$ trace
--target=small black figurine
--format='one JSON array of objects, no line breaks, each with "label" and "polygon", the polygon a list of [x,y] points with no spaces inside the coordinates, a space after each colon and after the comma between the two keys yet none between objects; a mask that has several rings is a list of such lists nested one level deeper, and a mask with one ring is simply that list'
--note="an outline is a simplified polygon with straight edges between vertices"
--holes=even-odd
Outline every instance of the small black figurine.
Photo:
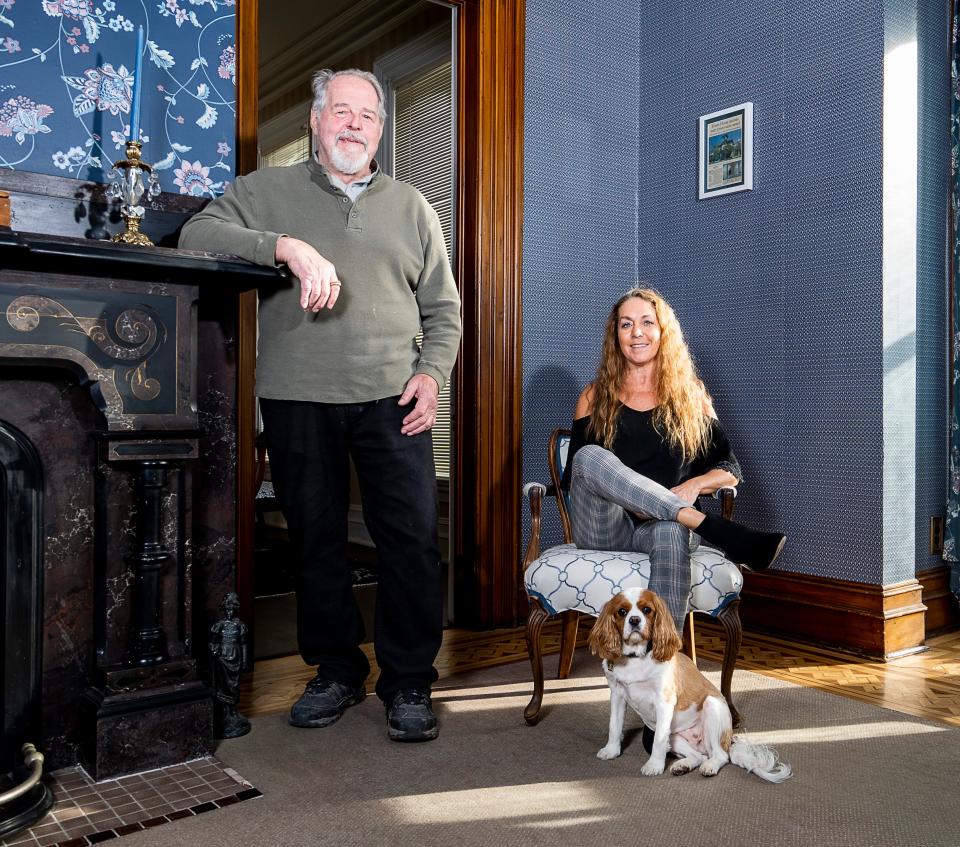
[{"label": "small black figurine", "polygon": [[215,714],[215,724],[220,730],[217,737],[226,738],[238,737],[250,732],[250,721],[236,710],[239,700],[240,672],[247,664],[247,626],[236,617],[239,603],[236,593],[228,591],[220,605],[222,618],[211,626],[209,646],[212,662]]}]

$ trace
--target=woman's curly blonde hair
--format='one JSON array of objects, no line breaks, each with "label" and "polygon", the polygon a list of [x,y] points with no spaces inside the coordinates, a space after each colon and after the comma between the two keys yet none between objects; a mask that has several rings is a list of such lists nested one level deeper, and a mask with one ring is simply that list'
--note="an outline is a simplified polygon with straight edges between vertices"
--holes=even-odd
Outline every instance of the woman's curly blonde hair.
[{"label": "woman's curly blonde hair", "polygon": [[592,410],[587,432],[608,450],[612,448],[622,407],[620,393],[627,364],[620,347],[618,335],[619,311],[623,304],[631,298],[640,298],[654,307],[661,329],[660,343],[657,358],[657,405],[653,414],[653,424],[665,436],[672,447],[681,451],[683,463],[687,463],[705,451],[709,440],[711,399],[702,381],[698,376],[675,313],[665,299],[655,289],[636,287],[626,292],[612,307],[606,324],[602,354],[596,378],[592,384]]}]

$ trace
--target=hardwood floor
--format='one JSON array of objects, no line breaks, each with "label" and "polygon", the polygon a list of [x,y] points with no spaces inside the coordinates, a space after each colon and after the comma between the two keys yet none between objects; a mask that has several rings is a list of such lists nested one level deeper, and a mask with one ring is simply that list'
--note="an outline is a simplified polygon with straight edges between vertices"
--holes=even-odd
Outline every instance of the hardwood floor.
[{"label": "hardwood floor", "polygon": [[[798,684],[821,689],[903,713],[960,727],[960,630],[927,639],[927,651],[886,662],[860,658],[846,653],[789,642],[768,636],[745,633],[737,666]],[[697,633],[697,653],[719,661],[722,651],[722,637],[719,629],[701,625]]]},{"label": "hardwood floor", "polygon": [[[928,639],[926,651],[888,662],[873,661],[822,648],[802,645],[763,635],[745,633],[737,666],[798,684],[818,688],[903,713],[960,727],[960,630]],[[527,659],[523,627],[478,633],[452,629],[446,631],[436,666],[442,678],[463,670]],[[301,693],[304,685],[312,676],[312,669],[304,665],[298,656],[258,661],[252,674],[247,675],[242,685],[240,711],[250,717],[286,711]],[[720,628],[697,620],[696,648],[700,657],[720,661],[723,643]],[[560,633],[558,621],[544,625],[543,638],[545,653],[558,652]],[[585,639],[588,624],[581,624],[581,639]],[[364,646],[373,665],[372,645]]]}]

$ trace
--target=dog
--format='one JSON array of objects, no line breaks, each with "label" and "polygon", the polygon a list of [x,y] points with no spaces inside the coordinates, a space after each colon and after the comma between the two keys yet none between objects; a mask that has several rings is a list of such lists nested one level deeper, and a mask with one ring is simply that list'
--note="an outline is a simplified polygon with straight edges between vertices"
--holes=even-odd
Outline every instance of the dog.
[{"label": "dog", "polygon": [[791,777],[792,768],[779,760],[773,750],[733,735],[731,711],[721,693],[702,675],[690,658],[680,652],[682,642],[664,602],[650,590],[631,588],[607,601],[588,639],[591,652],[600,657],[611,695],[608,743],[596,754],[603,761],[620,756],[625,712],[628,704],[654,732],[651,754],[640,770],[645,776],[660,775],[664,770],[668,751],[679,757],[669,770],[676,776],[697,768],[704,777],[714,776],[730,761],[769,782],[780,783]]}]

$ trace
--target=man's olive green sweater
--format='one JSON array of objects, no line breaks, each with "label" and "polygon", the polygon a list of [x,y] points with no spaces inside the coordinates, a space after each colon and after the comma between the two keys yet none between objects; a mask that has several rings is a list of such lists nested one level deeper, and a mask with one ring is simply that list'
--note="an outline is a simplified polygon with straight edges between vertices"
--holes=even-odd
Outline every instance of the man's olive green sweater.
[{"label": "man's olive green sweater", "polygon": [[[379,171],[354,203],[332,184],[320,164],[313,161],[288,167],[266,168],[238,178],[224,194],[187,222],[180,237],[180,247],[239,256],[262,265],[275,265],[276,241],[281,234],[302,239],[335,265],[342,288],[334,309],[306,313],[300,306],[300,280],[260,291],[257,393],[262,398],[337,403],[366,402],[400,394],[410,377],[418,372],[433,377],[442,388],[450,374],[460,341],[460,299],[453,279],[438,216],[416,189]],[[414,336],[423,325],[423,348],[418,351]]]}]

